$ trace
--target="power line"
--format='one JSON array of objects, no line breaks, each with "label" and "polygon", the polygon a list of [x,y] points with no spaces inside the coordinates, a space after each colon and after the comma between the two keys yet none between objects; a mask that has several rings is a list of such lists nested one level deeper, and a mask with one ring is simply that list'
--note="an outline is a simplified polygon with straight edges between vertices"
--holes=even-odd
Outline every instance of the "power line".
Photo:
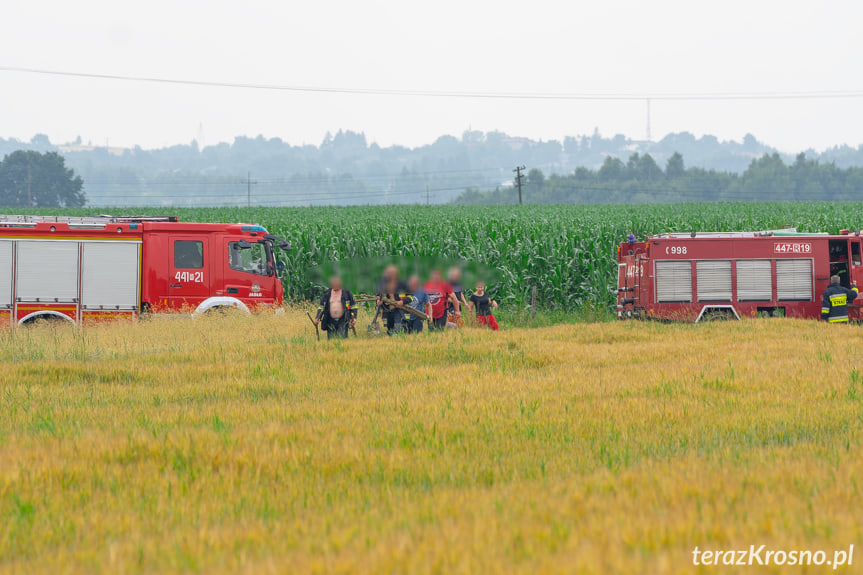
[{"label": "power line", "polygon": [[[278,200],[297,202],[309,200],[316,201],[341,201],[355,199],[385,199],[391,197],[416,196],[421,198],[422,190],[406,190],[404,191],[368,191],[326,192],[322,191],[290,193],[278,192],[263,194],[256,193],[256,199],[274,198]],[[238,205],[242,202],[242,196],[229,194],[194,193],[179,195],[175,193],[169,194],[111,194],[87,195],[88,201],[123,200],[156,200],[165,199],[188,200],[230,200]],[[463,186],[456,187],[428,188],[428,192],[463,191],[467,188]]]},{"label": "power line", "polygon": [[[367,189],[351,189],[339,191],[337,186],[335,190],[322,190],[272,189],[268,192],[256,193],[256,197],[268,197],[288,195],[309,196],[323,196],[328,197],[342,193],[355,194],[395,195],[410,194],[422,194],[425,189],[419,183],[417,187],[409,190],[391,191],[371,188]],[[187,195],[192,195],[206,197],[241,197],[241,194],[208,190],[203,186],[205,190],[200,192],[181,187],[180,191]],[[160,189],[158,193],[150,194],[146,191],[139,193],[121,193],[111,197],[137,197],[145,193],[151,197],[163,197],[168,198],[179,197],[177,191],[169,192]],[[469,187],[477,187],[468,185],[458,185],[446,187],[428,188],[428,191],[433,192],[457,190],[463,190]],[[107,187],[111,184],[106,184],[99,187]]]},{"label": "power line", "polygon": [[[338,174],[334,175],[320,174],[296,174],[289,176],[256,179],[256,183],[264,185],[271,184],[293,185],[315,183],[341,183],[343,176],[349,176],[346,181],[361,182],[366,183],[376,181],[388,182],[406,177],[431,177],[435,179],[450,179],[449,176],[494,173],[503,173],[505,169],[501,167],[413,172],[374,173],[370,174]],[[180,185],[193,183],[198,184],[235,186],[237,174],[223,174],[215,175],[203,173],[187,173],[179,175],[170,175],[169,179],[162,179],[158,176],[143,175],[120,178],[101,178],[97,175],[90,177],[85,175],[87,183],[119,185]],[[92,171],[98,175],[98,168]]]},{"label": "power line", "polygon": [[653,100],[658,101],[789,100],[838,99],[852,99],[863,98],[863,90],[826,90],[771,92],[661,92],[550,93],[465,91],[402,90],[349,87],[332,87],[305,85],[292,85],[223,81],[179,79],[150,76],[139,76],[58,70],[11,66],[0,66],[0,71],[65,77],[206,87],[249,89],[303,93],[317,93],[359,95],[453,98],[535,100],[631,101]]}]

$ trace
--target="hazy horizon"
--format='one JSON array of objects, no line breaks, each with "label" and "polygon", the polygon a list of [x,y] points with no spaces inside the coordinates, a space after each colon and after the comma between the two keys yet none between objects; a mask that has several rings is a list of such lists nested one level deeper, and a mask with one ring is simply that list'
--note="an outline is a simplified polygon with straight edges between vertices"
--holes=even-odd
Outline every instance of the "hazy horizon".
[{"label": "hazy horizon", "polygon": [[[237,4],[225,1],[172,3],[166,0],[120,3],[97,0],[72,3],[49,0],[42,3],[16,3],[6,7],[0,33],[0,136],[27,141],[40,132],[57,144],[81,139],[99,146],[158,148],[197,141],[204,146],[233,141],[236,136],[279,138],[288,143],[319,145],[328,131],[351,130],[384,147],[399,145],[414,148],[469,129],[548,141],[600,132],[644,141],[647,135],[647,98],[651,97],[651,141],[679,131],[737,141],[748,133],[784,153],[863,143],[863,86],[854,75],[863,40],[857,29],[863,6],[849,0],[820,5],[801,1],[752,3],[734,0],[715,6],[672,0],[589,4],[539,1],[528,6],[514,2],[439,2],[432,5],[388,2],[278,3]],[[14,71],[23,68],[52,72],[156,79],[170,82],[149,82]]]},{"label": "hazy horizon", "polygon": [[[278,139],[291,146],[313,146],[319,148],[329,133],[332,137],[340,131],[365,135],[368,146],[377,145],[383,148],[404,145],[397,143],[383,144],[373,139],[366,133],[341,129],[324,132],[318,142],[293,142],[284,137],[276,135],[269,136],[264,134],[239,134],[229,139],[216,142],[198,142],[196,138],[186,141],[169,142],[163,146],[147,147],[138,144],[124,145],[111,141],[107,142],[108,148],[133,150],[137,147],[145,151],[154,151],[175,146],[187,146],[196,141],[200,149],[222,145],[231,145],[240,138],[255,139],[262,136],[265,140]],[[784,149],[760,138],[755,134],[751,134],[759,143],[772,148],[784,155],[793,155],[811,150],[819,154],[823,153],[831,149],[845,145],[855,148],[863,147],[863,142],[858,144],[842,143],[818,149],[811,147],[796,149]],[[74,139],[67,141],[57,141],[48,134],[34,133],[28,137],[6,136],[0,133],[0,139],[14,140],[30,144],[34,137],[42,135],[48,136],[52,146],[63,147],[77,145]],[[453,137],[459,140],[470,127],[460,133],[443,133],[427,142],[421,142],[414,146],[403,146],[412,150],[432,145],[442,137]],[[576,138],[589,137],[593,134],[567,134],[562,137],[540,140],[517,134],[506,133],[511,138],[527,138],[537,142],[557,141],[563,144],[564,138]],[[719,138],[714,134],[692,134],[696,139],[713,136],[718,138],[721,143],[733,142],[742,143],[746,134],[738,138]],[[608,134],[598,130],[602,138],[612,138],[619,135],[634,142],[645,142],[642,138],[636,137],[626,134]],[[106,148],[106,142],[89,141],[82,138],[81,147]],[[684,132],[671,132],[660,137],[654,137],[650,143],[659,143],[667,136]],[[505,133],[501,130],[490,130],[485,134],[498,133]]]}]

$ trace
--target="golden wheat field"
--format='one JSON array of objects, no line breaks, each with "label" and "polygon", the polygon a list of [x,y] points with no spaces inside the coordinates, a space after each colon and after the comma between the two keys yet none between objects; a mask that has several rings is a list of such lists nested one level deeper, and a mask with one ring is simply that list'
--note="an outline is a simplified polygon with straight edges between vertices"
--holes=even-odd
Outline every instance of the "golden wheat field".
[{"label": "golden wheat field", "polygon": [[[417,337],[316,341],[309,321],[299,309],[280,316],[181,317],[76,329],[61,325],[0,332],[0,573],[648,573],[731,572],[745,568],[692,566],[692,548],[747,548],[754,543],[788,549],[836,549],[863,542],[863,365],[860,328],[781,319],[693,325],[599,323],[489,332],[472,329]],[[794,568],[771,567],[758,572],[797,572]]]}]

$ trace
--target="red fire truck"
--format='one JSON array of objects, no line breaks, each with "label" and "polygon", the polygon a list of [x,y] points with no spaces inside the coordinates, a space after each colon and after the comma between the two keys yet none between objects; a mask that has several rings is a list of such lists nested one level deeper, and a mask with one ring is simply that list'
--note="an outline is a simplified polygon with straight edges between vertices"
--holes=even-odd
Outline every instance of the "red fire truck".
[{"label": "red fire truck", "polygon": [[[772,231],[723,233],[670,233],[654,236],[640,242],[631,237],[618,248],[618,290],[617,313],[619,318],[651,318],[697,322],[709,319],[736,319],[760,316],[780,316],[804,318],[819,318],[821,314],[821,297],[832,275],[838,275],[847,288],[856,280],[863,286],[860,232],[841,231],[839,235],[800,233],[792,228]],[[852,320],[861,320],[860,305],[851,305],[848,310]]]},{"label": "red fire truck", "polygon": [[279,276],[283,266],[275,260],[275,248],[289,249],[289,245],[260,226],[245,224],[184,223],[173,217],[84,217],[0,216],[0,324],[24,324],[40,318],[58,318],[77,323],[103,318],[136,318],[142,312],[186,311],[200,313],[217,308],[238,308],[247,312],[252,308],[279,306],[283,300],[283,289]]}]

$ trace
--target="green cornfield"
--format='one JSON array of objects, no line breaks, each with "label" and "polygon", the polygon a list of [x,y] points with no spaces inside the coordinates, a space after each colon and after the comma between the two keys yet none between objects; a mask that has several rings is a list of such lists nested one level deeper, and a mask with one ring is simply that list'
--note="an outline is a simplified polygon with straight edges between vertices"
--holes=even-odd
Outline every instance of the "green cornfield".
[{"label": "green cornfield", "polygon": [[[614,301],[616,246],[631,232],[639,237],[669,231],[733,231],[796,227],[803,231],[837,232],[841,228],[858,229],[863,226],[863,203],[738,203],[715,203],[575,206],[571,205],[484,206],[402,206],[278,208],[158,208],[129,210],[139,214],[170,214],[187,221],[258,223],[293,243],[293,250],[278,257],[286,264],[285,288],[292,301],[317,297],[326,278],[321,269],[337,269],[339,262],[348,269],[368,271],[365,278],[355,280],[354,291],[371,291],[376,270],[388,261],[406,262],[461,263],[475,266],[490,278],[490,292],[503,304],[520,308],[530,303],[532,287],[537,289],[538,305],[547,309],[580,310],[586,307],[609,310]],[[94,215],[101,212],[97,209],[61,210],[65,214]]]}]

